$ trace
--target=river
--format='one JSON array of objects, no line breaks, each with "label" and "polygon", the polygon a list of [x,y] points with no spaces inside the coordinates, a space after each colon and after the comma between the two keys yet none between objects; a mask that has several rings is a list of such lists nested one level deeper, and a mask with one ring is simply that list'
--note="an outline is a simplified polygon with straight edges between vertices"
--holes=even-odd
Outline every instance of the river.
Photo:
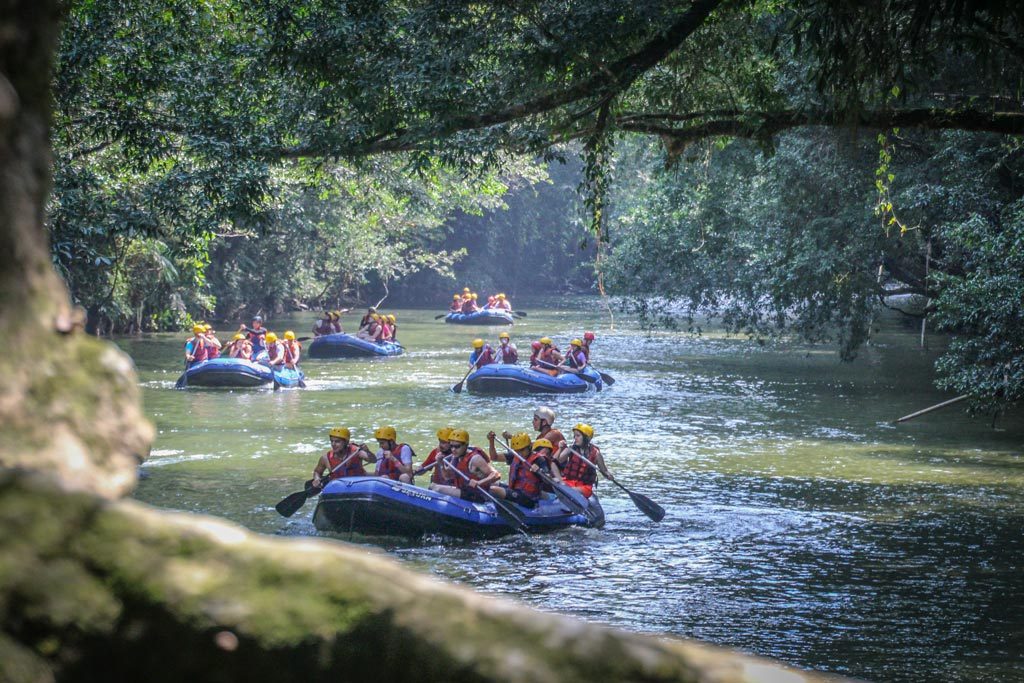
[{"label": "river", "polygon": [[[159,431],[135,497],[156,506],[216,515],[266,534],[312,536],[312,502],[290,520],[276,515],[272,504],[301,486],[327,444],[328,427],[347,424],[357,440],[372,441],[373,427],[387,422],[425,458],[441,425],[464,426],[483,447],[487,430],[527,430],[536,405],[551,405],[565,431],[580,420],[591,424],[611,470],[627,485],[659,502],[669,513],[660,525],[645,518],[624,494],[606,484],[597,488],[608,516],[606,528],[482,542],[353,538],[362,547],[384,551],[411,568],[536,606],[627,629],[695,638],[812,668],[880,681],[1022,680],[1024,673],[1024,414],[972,419],[955,406],[895,427],[891,420],[949,397],[931,388],[931,364],[944,339],[933,334],[928,351],[918,348],[916,333],[891,321],[853,363],[840,363],[832,346],[762,345],[722,334],[644,333],[626,319],[594,324],[595,299],[536,303],[511,331],[521,350],[544,333],[565,344],[588,327],[598,332],[592,360],[618,382],[604,392],[560,397],[483,397],[449,390],[463,375],[470,339],[481,334],[495,341],[498,329],[445,325],[430,311],[398,309],[399,337],[410,353],[393,359],[306,361],[307,390],[172,390],[181,368],[182,333],[117,340],[138,364],[146,411]],[[270,329],[308,335],[313,314],[273,320]]]}]

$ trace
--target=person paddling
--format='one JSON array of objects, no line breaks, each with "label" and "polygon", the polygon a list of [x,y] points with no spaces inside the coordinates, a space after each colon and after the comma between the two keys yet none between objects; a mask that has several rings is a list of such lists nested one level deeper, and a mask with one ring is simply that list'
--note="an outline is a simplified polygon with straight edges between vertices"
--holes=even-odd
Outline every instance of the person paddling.
[{"label": "person paddling", "polygon": [[449,313],[461,313],[462,309],[462,297],[458,294],[453,294],[453,300],[449,308]]},{"label": "person paddling", "polygon": [[510,340],[510,336],[508,332],[501,332],[499,335],[499,341],[498,358],[500,363],[505,364],[518,364],[518,352],[516,346]]},{"label": "person paddling", "polygon": [[210,324],[204,324],[204,339],[207,345],[207,359],[213,359],[218,358],[221,354],[222,342],[216,337],[216,333]]},{"label": "person paddling", "polygon": [[506,311],[512,311],[512,306],[504,293],[499,293],[496,297],[496,303],[495,308]]},{"label": "person paddling", "polygon": [[583,342],[579,339],[573,339],[570,343],[570,348],[563,361],[560,365],[579,370],[587,366],[587,358],[586,354],[583,350]]},{"label": "person paddling", "polygon": [[240,325],[239,332],[246,334],[252,346],[252,354],[253,358],[257,357],[265,348],[265,338],[267,331],[263,326],[263,318],[258,315],[252,318],[251,322],[251,326]]},{"label": "person paddling", "polygon": [[454,485],[454,476],[444,464],[443,459],[451,457],[452,445],[448,438],[452,430],[449,426],[437,430],[438,446],[432,450],[416,473],[421,473],[429,467],[433,466],[430,479],[431,484]]},{"label": "person paddling", "polygon": [[407,444],[397,442],[397,434],[395,428],[391,426],[384,426],[377,429],[374,435],[379,445],[379,449],[376,454],[376,475],[404,483],[412,483],[413,477],[413,462],[415,454],[412,448]]},{"label": "person paddling", "polygon": [[252,354],[252,347],[246,336],[240,333],[236,333],[233,338],[232,342],[227,345],[229,357],[247,360],[251,360]]},{"label": "person paddling", "polygon": [[297,341],[296,336],[293,331],[289,330],[284,333],[284,341],[282,345],[284,353],[284,366],[290,369],[295,369],[301,358],[301,343]]},{"label": "person paddling", "polygon": [[205,327],[200,324],[195,324],[192,329],[194,336],[187,340],[185,346],[185,359],[187,366],[208,360],[208,346],[205,337]]},{"label": "person paddling", "polygon": [[475,369],[491,364],[496,362],[494,348],[479,338],[472,341],[472,346],[474,350],[469,357],[469,365]]},{"label": "person paddling", "polygon": [[479,490],[489,491],[491,485],[500,480],[500,473],[494,468],[485,452],[478,448],[469,446],[469,433],[462,429],[452,429],[448,438],[452,446],[452,458],[447,461],[447,467],[459,470],[465,477],[452,473],[454,485],[445,485],[431,484],[430,489],[458,498],[472,502],[486,502],[486,498],[481,494]]},{"label": "person paddling", "polygon": [[553,444],[557,444],[565,440],[564,434],[552,426],[557,415],[552,408],[545,406],[540,406],[535,411],[533,418],[533,427],[538,435],[535,439],[546,439]]},{"label": "person paddling", "polygon": [[600,451],[591,441],[594,435],[594,429],[589,425],[580,422],[573,429],[573,442],[571,446],[564,441],[560,442],[558,450],[553,457],[559,466],[564,483],[575,488],[589,498],[593,493],[593,487],[597,485],[597,470],[578,455],[581,454],[598,468],[602,475],[614,482],[614,477],[610,474]]},{"label": "person paddling", "polygon": [[547,337],[543,337],[539,340],[541,348],[537,356],[537,360],[547,365],[540,365],[534,369],[556,377],[560,371],[547,366],[557,366],[564,360],[558,348],[554,346],[552,338]]},{"label": "person paddling", "polygon": [[[331,448],[320,457],[313,471],[313,487],[322,488],[328,481],[345,477],[366,476],[363,462],[374,463],[375,457],[363,446],[350,443],[350,430],[345,427],[337,427],[329,430],[329,435]],[[325,471],[328,475],[324,481]]]},{"label": "person paddling", "polygon": [[284,345],[278,341],[276,333],[272,332],[267,332],[264,338],[266,343],[265,350],[267,354],[266,364],[273,368],[281,368],[285,363],[285,354]]},{"label": "person paddling", "polygon": [[[509,438],[509,446],[526,461],[521,460],[510,453],[505,456],[509,466],[508,485],[497,483],[489,491],[498,498],[511,501],[528,508],[535,508],[545,489],[546,484],[538,473],[543,472],[550,475],[555,481],[560,481],[558,470],[553,464],[550,458],[554,446],[546,439],[540,439],[532,442],[528,433],[519,433]],[[497,458],[494,444],[496,436],[493,431],[488,433],[489,453],[492,460]]]},{"label": "person paddling", "polygon": [[313,336],[322,336],[332,334],[334,333],[333,317],[333,313],[329,311],[324,311],[322,317],[316,320],[312,328]]},{"label": "person paddling", "polygon": [[595,334],[591,331],[586,331],[583,336],[583,344],[582,349],[586,356],[589,363],[591,348],[591,345],[595,339]]},{"label": "person paddling", "polygon": [[387,314],[387,319],[389,327],[390,333],[390,341],[397,343],[397,320],[395,314]]},{"label": "person paddling", "polygon": [[543,347],[539,340],[531,342],[531,347],[532,351],[529,360],[529,364],[531,368],[535,368],[540,352]]}]

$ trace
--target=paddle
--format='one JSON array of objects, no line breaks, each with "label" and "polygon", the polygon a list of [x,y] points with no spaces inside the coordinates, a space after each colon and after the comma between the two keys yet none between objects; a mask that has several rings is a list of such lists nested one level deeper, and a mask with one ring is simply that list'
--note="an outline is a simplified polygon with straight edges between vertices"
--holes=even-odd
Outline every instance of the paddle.
[{"label": "paddle", "polygon": [[185,370],[179,378],[175,384],[174,389],[184,389],[188,387],[187,368],[188,370],[188,361],[185,361]]},{"label": "paddle", "polygon": [[[585,497],[576,489],[557,481],[546,472],[540,469],[536,474],[552,488],[557,498],[569,509],[586,517],[591,524],[597,523],[598,518],[595,511],[591,509]],[[525,465],[528,465],[527,461],[506,442],[501,439],[497,439],[502,445]]]},{"label": "paddle", "polygon": [[511,311],[511,314],[516,317],[523,318],[527,317],[528,316],[527,312],[523,311]]},{"label": "paddle", "polygon": [[451,391],[457,394],[461,393],[463,385],[469,376],[473,372],[478,368],[474,365],[472,365],[469,370],[463,378],[457,384],[452,387]]},{"label": "paddle", "polygon": [[453,312],[448,312],[450,313],[446,313],[435,316],[434,319],[437,320],[447,317],[447,315]]},{"label": "paddle", "polygon": [[577,370],[564,365],[555,365],[538,359],[535,363],[549,368],[570,373],[575,375],[587,382],[592,384],[596,384],[597,380]]},{"label": "paddle", "polygon": [[[290,517],[303,506],[308,498],[316,496],[322,491],[322,487],[318,488],[313,487],[313,479],[306,481],[304,490],[289,495],[274,506],[278,513],[285,517]],[[328,473],[327,477],[328,481],[331,475],[346,464],[364,448],[360,447],[356,452],[350,455],[337,466]]]},{"label": "paddle", "polygon": [[[614,479],[603,475],[628,494],[630,498],[637,508],[647,516],[654,521],[659,522],[663,519],[666,513],[662,507],[644,495],[631,491]],[[578,456],[586,463],[598,471],[599,470],[596,465],[581,454],[573,447],[569,445],[569,450]]]},{"label": "paddle", "polygon": [[[494,504],[497,513],[513,528],[525,535],[528,528],[525,517],[509,503],[499,500],[487,491],[478,487],[475,489],[480,492],[484,497]],[[445,463],[449,470],[454,472],[467,482],[471,479],[456,467],[446,460]]]}]

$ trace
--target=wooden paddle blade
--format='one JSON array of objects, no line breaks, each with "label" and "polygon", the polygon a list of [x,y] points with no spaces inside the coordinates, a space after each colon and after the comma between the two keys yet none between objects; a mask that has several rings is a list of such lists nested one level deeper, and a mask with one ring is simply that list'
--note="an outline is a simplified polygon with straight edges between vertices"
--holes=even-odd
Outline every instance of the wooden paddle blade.
[{"label": "wooden paddle blade", "polygon": [[659,505],[652,500],[641,494],[626,490],[629,496],[638,509],[655,522],[659,522],[666,516],[666,511]]}]

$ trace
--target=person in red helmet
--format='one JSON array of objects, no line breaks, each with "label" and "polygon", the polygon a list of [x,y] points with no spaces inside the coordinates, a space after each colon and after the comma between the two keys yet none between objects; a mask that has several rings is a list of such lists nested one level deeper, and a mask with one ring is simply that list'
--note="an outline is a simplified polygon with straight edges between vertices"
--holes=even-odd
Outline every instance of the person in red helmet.
[{"label": "person in red helmet", "polygon": [[535,341],[531,343],[532,352],[529,360],[529,364],[531,368],[535,366],[540,352],[542,348],[542,344],[538,341]]},{"label": "person in red helmet", "polygon": [[590,331],[586,331],[583,336],[583,345],[582,349],[588,361],[589,361],[590,357],[590,349],[591,343],[595,340],[595,336],[594,332]]}]

